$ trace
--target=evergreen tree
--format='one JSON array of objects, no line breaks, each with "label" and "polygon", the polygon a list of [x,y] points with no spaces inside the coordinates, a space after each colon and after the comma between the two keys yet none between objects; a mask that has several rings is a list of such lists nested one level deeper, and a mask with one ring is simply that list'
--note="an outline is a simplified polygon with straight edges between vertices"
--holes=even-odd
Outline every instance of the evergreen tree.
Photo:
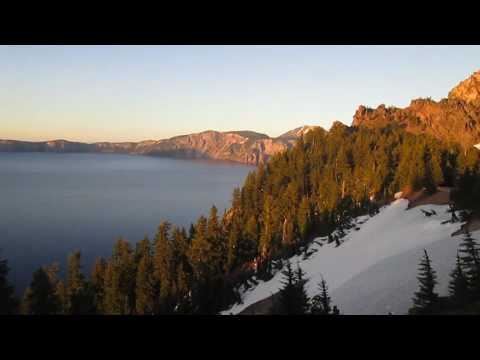
[{"label": "evergreen tree", "polygon": [[296,290],[297,306],[298,310],[297,314],[305,314],[309,312],[310,306],[310,300],[307,294],[305,286],[308,281],[309,280],[305,277],[305,273],[297,262],[297,268],[295,280]]},{"label": "evergreen tree", "polygon": [[480,299],[480,267],[479,248],[477,244],[475,239],[471,236],[470,232],[467,232],[464,237],[462,242],[459,247],[460,259],[461,263],[463,267],[463,272],[467,281],[469,290],[471,297],[475,300]]},{"label": "evergreen tree", "polygon": [[270,195],[265,198],[263,213],[263,224],[260,237],[259,249],[259,253],[261,261],[264,265],[264,270],[267,275],[270,275],[271,271],[271,259],[275,254],[275,240],[276,236],[275,227],[275,213],[273,201],[274,201]]},{"label": "evergreen tree", "polygon": [[106,263],[105,270],[105,274],[103,294],[103,303],[101,307],[104,313],[110,315],[114,315],[123,314],[124,310],[123,303],[120,298],[119,279],[119,274],[114,263],[113,259],[108,259]]},{"label": "evergreen tree", "polygon": [[432,164],[432,159],[431,154],[428,148],[425,148],[424,155],[425,168],[424,177],[424,183],[425,191],[429,194],[434,194],[437,190],[435,181],[434,176],[434,170]]},{"label": "evergreen tree", "polygon": [[191,242],[193,239],[195,235],[195,226],[192,224],[190,224],[188,239]]},{"label": "evergreen tree", "polygon": [[153,261],[154,269],[154,278],[156,283],[157,293],[155,304],[155,312],[164,314],[169,313],[173,310],[173,294],[175,285],[174,282],[174,269],[173,248],[170,236],[171,227],[171,223],[163,220],[159,226],[154,242],[154,257]]},{"label": "evergreen tree", "polygon": [[25,293],[23,308],[24,313],[28,315],[42,315],[57,314],[60,310],[60,303],[57,295],[56,294],[56,290],[51,281],[45,269],[41,268],[34,272],[32,281]]},{"label": "evergreen tree", "polygon": [[462,306],[469,302],[469,292],[468,281],[463,271],[460,257],[457,252],[456,262],[456,266],[450,275],[451,279],[449,285],[449,295],[452,303],[458,306]]},{"label": "evergreen tree", "polygon": [[190,290],[192,270],[188,258],[188,254],[190,247],[190,242],[184,228],[174,227],[172,236],[173,238],[173,260],[175,291],[175,298],[177,310],[181,303],[187,296]]},{"label": "evergreen tree", "polygon": [[236,218],[232,220],[231,228],[229,230],[228,234],[227,257],[227,261],[225,271],[228,272],[232,270],[238,264],[239,260],[244,254],[242,254],[242,250],[239,245],[242,243],[241,232],[241,223]]},{"label": "evergreen tree", "polygon": [[310,230],[311,219],[310,218],[310,204],[308,199],[305,195],[302,199],[298,212],[298,224],[300,237],[301,237],[304,242],[306,240]]},{"label": "evergreen tree", "polygon": [[208,276],[209,272],[208,259],[209,261],[209,254],[211,250],[211,243],[208,241],[206,233],[207,225],[207,219],[202,216],[198,220],[195,229],[195,233],[189,253],[189,258],[193,268],[195,276],[197,280],[201,280]]},{"label": "evergreen tree", "polygon": [[282,242],[282,246],[285,248],[287,256],[291,256],[296,247],[295,237],[294,226],[293,222],[291,221],[289,217],[285,217],[283,225]]},{"label": "evergreen tree", "polygon": [[55,263],[42,267],[47,275],[52,287],[54,290],[54,294],[57,300],[58,305],[57,314],[68,314],[68,297],[65,284],[58,276],[60,269],[59,263],[55,262]]},{"label": "evergreen tree", "polygon": [[137,271],[136,284],[136,314],[143,315],[150,315],[154,313],[155,299],[155,291],[153,275],[153,263],[151,258],[148,254],[144,254],[144,255],[140,260]]},{"label": "evergreen tree", "polygon": [[332,314],[335,315],[340,315],[340,311],[336,305],[333,306]]},{"label": "evergreen tree", "polygon": [[16,313],[17,309],[18,303],[14,295],[14,288],[8,280],[8,274],[10,270],[7,260],[0,257],[0,315],[11,315]]},{"label": "evergreen tree", "polygon": [[213,274],[217,274],[221,273],[223,269],[226,262],[226,243],[222,235],[222,229],[218,219],[218,211],[216,207],[212,206],[207,224],[207,228],[206,233],[207,240],[210,244],[210,249],[208,259],[208,263],[210,264],[211,270]]},{"label": "evergreen tree", "polygon": [[424,255],[420,264],[419,270],[419,274],[417,278],[419,282],[419,290],[415,292],[415,296],[413,299],[414,306],[409,310],[410,314],[420,315],[421,314],[430,314],[435,312],[438,301],[438,294],[434,290],[435,286],[437,283],[435,270],[431,267],[431,261],[426,250],[424,250]]},{"label": "evergreen tree", "polygon": [[331,314],[332,309],[331,308],[331,299],[328,293],[328,288],[326,282],[323,277],[319,285],[320,293],[312,298],[312,306],[311,310],[312,314],[319,315],[327,315]]},{"label": "evergreen tree", "polygon": [[134,253],[129,243],[120,237],[114,247],[112,257],[108,260],[105,273],[105,284],[104,309],[107,314],[117,314],[122,315],[133,314],[135,307],[135,280],[136,274]]},{"label": "evergreen tree", "polygon": [[242,252],[241,259],[244,261],[249,261],[255,258],[257,254],[257,250],[259,246],[259,227],[258,222],[255,216],[251,216],[246,223],[245,227],[243,229],[243,234],[242,238],[243,240],[241,246]]},{"label": "evergreen tree", "polygon": [[78,314],[87,312],[85,308],[86,304],[85,303],[87,292],[86,283],[83,275],[81,272],[81,255],[80,251],[76,251],[68,257],[67,266],[66,296],[67,298],[66,305],[67,312],[71,314]]},{"label": "evergreen tree", "polygon": [[288,315],[296,315],[307,314],[309,307],[309,300],[305,288],[306,280],[302,269],[298,266],[297,270],[295,273],[292,268],[291,264],[288,260],[286,266],[282,273],[284,277],[282,282],[283,286],[279,293],[273,309],[273,314]]},{"label": "evergreen tree", "polygon": [[91,281],[93,289],[94,297],[94,302],[96,313],[100,314],[104,312],[103,306],[104,302],[105,292],[105,283],[106,269],[107,263],[103,258],[99,257],[95,260],[91,273]]}]

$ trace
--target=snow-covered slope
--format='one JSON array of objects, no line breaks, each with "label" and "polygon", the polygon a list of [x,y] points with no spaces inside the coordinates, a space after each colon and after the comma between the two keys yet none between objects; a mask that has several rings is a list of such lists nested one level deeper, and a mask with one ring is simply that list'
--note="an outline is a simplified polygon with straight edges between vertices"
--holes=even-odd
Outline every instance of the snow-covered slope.
[{"label": "snow-covered slope", "polygon": [[[425,248],[429,251],[433,265],[439,276],[439,285],[437,289],[443,296],[447,291],[448,275],[455,262],[456,250],[461,240],[461,236],[451,237],[452,233],[459,228],[460,224],[441,223],[451,218],[447,212],[448,206],[440,205],[424,205],[407,210],[408,200],[400,199],[389,205],[382,208],[378,214],[373,217],[364,216],[356,219],[357,230],[353,229],[348,233],[339,247],[335,247],[335,243],[327,244],[324,238],[317,238],[308,251],[317,251],[306,260],[302,255],[290,258],[294,266],[298,263],[308,276],[307,291],[311,297],[318,292],[318,284],[323,276],[328,284],[333,302],[338,305],[343,314],[386,314],[390,312],[397,314],[406,313],[411,305],[411,299],[418,286],[416,278],[418,264]],[[238,314],[252,304],[277,292],[281,287],[282,276],[280,271],[270,280],[259,284],[243,293],[243,303],[235,305],[222,314]],[[425,216],[421,210],[434,210],[436,214],[429,217]],[[480,237],[480,232],[476,232],[473,236]]]}]

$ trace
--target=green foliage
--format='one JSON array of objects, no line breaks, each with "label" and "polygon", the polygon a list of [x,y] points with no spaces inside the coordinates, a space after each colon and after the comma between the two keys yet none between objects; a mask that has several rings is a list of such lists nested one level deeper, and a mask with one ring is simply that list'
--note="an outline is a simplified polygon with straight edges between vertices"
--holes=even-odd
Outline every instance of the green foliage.
[{"label": "green foliage", "polygon": [[470,298],[468,281],[465,275],[460,257],[457,252],[456,265],[450,274],[451,279],[449,285],[449,295],[452,302],[456,306],[463,306],[469,302]]},{"label": "green foliage", "polygon": [[463,272],[466,279],[470,295],[473,300],[480,300],[480,264],[479,249],[478,245],[474,239],[468,231],[465,235],[463,240],[459,247],[460,260]]},{"label": "green foliage", "polygon": [[283,282],[282,280],[283,287],[280,291],[273,309],[273,314],[282,315],[300,315],[308,313],[309,309],[309,299],[306,293],[305,286],[307,279],[304,278],[304,273],[300,266],[297,267],[297,271],[294,272],[292,268],[291,264],[288,260],[285,269],[282,273],[284,277]]},{"label": "green foliage", "polygon": [[10,315],[15,314],[17,310],[18,302],[14,295],[14,288],[8,280],[8,274],[10,270],[7,260],[0,257],[0,315]]},{"label": "green foliage", "polygon": [[138,266],[137,267],[135,293],[135,298],[136,302],[135,307],[135,313],[139,315],[149,315],[154,314],[155,306],[155,298],[156,292],[155,286],[153,257],[150,242],[147,237],[141,241],[137,247],[136,256]]},{"label": "green foliage", "polygon": [[107,262],[105,274],[104,292],[105,290],[103,308],[106,313],[124,315],[133,313],[135,306],[135,278],[136,272],[134,258],[134,253],[129,243],[121,238],[115,244],[112,256]]},{"label": "green foliage", "polygon": [[100,314],[104,312],[104,307],[103,309],[104,304],[105,292],[105,283],[107,263],[102,257],[97,257],[91,271],[91,276],[90,276],[94,294],[94,298],[93,300],[96,312]]},{"label": "green foliage", "polygon": [[322,277],[319,287],[320,293],[316,295],[312,298],[312,302],[311,313],[315,315],[328,315],[332,314],[331,299],[328,293],[328,288],[326,282]]},{"label": "green foliage", "polygon": [[92,284],[86,281],[84,276],[81,271],[81,255],[80,251],[76,251],[69,256],[67,263],[67,277],[65,293],[65,312],[71,314],[91,314],[95,313],[95,290]]},{"label": "green foliage", "polygon": [[456,190],[452,194],[452,198],[460,209],[468,209],[480,214],[480,173],[477,166],[473,169],[467,168],[465,172],[459,176]]},{"label": "green foliage", "polygon": [[415,292],[415,296],[413,299],[414,306],[410,309],[409,313],[416,315],[429,314],[434,313],[437,308],[438,302],[438,294],[434,290],[435,286],[437,283],[437,278],[435,270],[432,268],[430,259],[426,250],[424,250],[424,255],[420,264],[419,270],[419,274],[417,278],[419,282],[419,290]]},{"label": "green foliage", "polygon": [[57,294],[56,283],[53,281],[52,274],[48,271],[52,269],[41,268],[34,272],[32,281],[30,285],[26,290],[22,306],[23,313],[29,315],[51,315],[60,313],[61,309],[61,300]]}]

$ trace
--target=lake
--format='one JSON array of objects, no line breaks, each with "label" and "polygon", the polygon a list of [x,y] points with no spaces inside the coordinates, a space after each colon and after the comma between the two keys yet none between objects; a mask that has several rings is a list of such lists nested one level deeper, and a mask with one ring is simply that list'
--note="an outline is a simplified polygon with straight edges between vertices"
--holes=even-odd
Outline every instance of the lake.
[{"label": "lake", "polygon": [[240,186],[253,167],[239,164],[208,161],[193,161],[141,156],[110,154],[5,153],[0,153],[0,246],[2,257],[7,259],[11,268],[10,278],[20,292],[29,284],[33,271],[43,265],[58,261],[64,270],[67,254],[78,248],[82,252],[84,273],[89,274],[95,256],[109,256],[116,238],[123,236],[133,244],[147,235],[152,239],[161,220],[165,219],[175,224],[187,227],[202,214],[207,216],[211,206],[215,203],[221,215],[224,209],[230,206],[232,190],[236,186]]}]

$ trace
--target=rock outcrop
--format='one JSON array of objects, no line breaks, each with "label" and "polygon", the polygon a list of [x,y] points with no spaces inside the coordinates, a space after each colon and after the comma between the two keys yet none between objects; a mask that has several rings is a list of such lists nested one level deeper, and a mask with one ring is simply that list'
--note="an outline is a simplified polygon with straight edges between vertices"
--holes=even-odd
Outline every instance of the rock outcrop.
[{"label": "rock outcrop", "polygon": [[448,98],[453,99],[457,99],[462,100],[468,103],[480,105],[480,71],[476,71],[472,76],[465,80],[461,82],[454,88],[449,92]]},{"label": "rock outcrop", "polygon": [[395,122],[411,133],[427,133],[441,140],[449,142],[457,142],[466,147],[470,147],[480,143],[480,72],[476,72],[470,77],[451,90],[448,97],[437,102],[429,98],[412,100],[409,106],[405,108],[389,107],[381,105],[374,109],[360,106],[353,117],[352,126],[382,127]]}]

